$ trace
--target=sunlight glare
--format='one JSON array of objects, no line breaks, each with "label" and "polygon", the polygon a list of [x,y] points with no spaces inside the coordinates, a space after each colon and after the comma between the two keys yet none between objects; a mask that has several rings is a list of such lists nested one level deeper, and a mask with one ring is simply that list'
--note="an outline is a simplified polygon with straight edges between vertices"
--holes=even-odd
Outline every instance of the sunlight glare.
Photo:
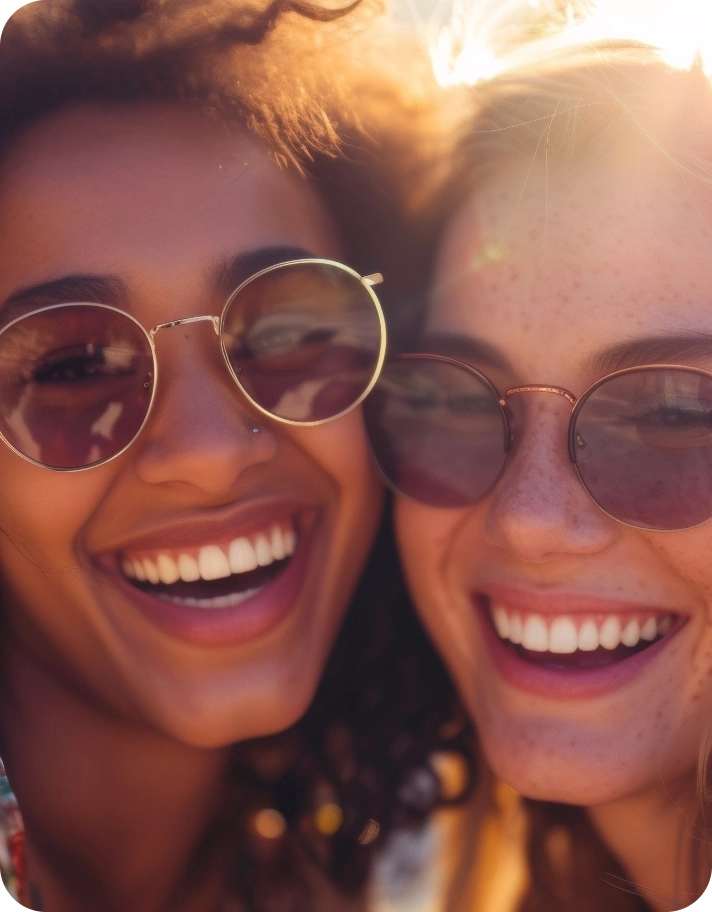
[{"label": "sunlight glare", "polygon": [[567,3],[560,0],[441,0],[431,17],[427,27],[428,41],[436,77],[442,86],[462,84],[474,85],[506,71],[528,66],[554,53],[605,40],[631,40],[654,46],[668,65],[678,69],[688,69],[698,60],[708,77],[712,76],[712,2],[708,0],[573,0]]}]

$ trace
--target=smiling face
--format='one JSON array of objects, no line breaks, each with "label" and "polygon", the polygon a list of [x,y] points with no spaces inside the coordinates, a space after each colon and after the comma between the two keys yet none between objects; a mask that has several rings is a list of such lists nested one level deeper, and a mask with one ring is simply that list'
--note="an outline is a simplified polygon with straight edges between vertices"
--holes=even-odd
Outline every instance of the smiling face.
[{"label": "smiling face", "polygon": [[[683,783],[696,766],[700,742],[712,712],[712,521],[684,531],[651,532],[626,526],[607,516],[587,495],[568,456],[567,433],[572,406],[564,396],[545,391],[509,396],[515,438],[503,473],[484,499],[469,507],[448,509],[429,507],[399,497],[396,508],[397,533],[412,593],[477,725],[488,760],[498,775],[527,796],[584,805],[603,803],[664,784]],[[426,332],[450,338],[437,343],[489,376],[500,393],[529,383],[561,387],[579,397],[595,381],[620,367],[665,362],[712,369],[712,280],[709,269],[709,230],[704,199],[691,199],[676,174],[658,161],[639,159],[632,167],[599,165],[571,177],[548,175],[514,165],[463,206],[444,237]]]},{"label": "smiling face", "polygon": [[[58,473],[33,465],[0,444],[0,556],[5,634],[22,643],[45,667],[67,678],[92,700],[183,741],[211,747],[274,732],[294,723],[308,705],[371,543],[380,512],[381,490],[369,462],[359,410],[318,427],[292,427],[271,420],[252,408],[228,372],[210,321],[159,332],[155,344],[160,377],[150,418],[134,443],[118,458],[84,472]],[[196,115],[168,107],[69,110],[28,130],[3,164],[0,187],[0,300],[16,299],[21,290],[48,283],[43,302],[90,300],[121,307],[148,329],[159,323],[200,314],[220,314],[228,294],[246,277],[272,262],[308,255],[340,260],[340,249],[325,209],[307,183],[277,168],[266,149],[247,136],[228,136]]]}]

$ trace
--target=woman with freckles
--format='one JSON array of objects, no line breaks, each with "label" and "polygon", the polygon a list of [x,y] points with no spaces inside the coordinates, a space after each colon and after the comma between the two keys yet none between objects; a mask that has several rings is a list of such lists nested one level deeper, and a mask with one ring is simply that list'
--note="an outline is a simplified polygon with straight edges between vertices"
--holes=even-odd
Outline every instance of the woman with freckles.
[{"label": "woman with freckles", "polygon": [[389,362],[367,404],[367,422],[377,459],[396,493],[395,527],[411,593],[477,727],[484,755],[496,776],[524,796],[528,819],[528,883],[518,906],[525,911],[683,909],[703,892],[709,877],[709,736],[712,716],[712,290],[709,265],[712,230],[712,88],[700,67],[678,72],[662,65],[651,50],[587,48],[535,70],[503,75],[477,94],[480,111],[463,142],[420,345]]},{"label": "woman with freckles", "polygon": [[[16,806],[5,789],[1,795],[23,903],[50,912],[213,912],[225,909],[336,910],[360,905],[372,844],[390,825],[426,813],[395,794],[389,764],[406,771],[420,762],[407,739],[393,755],[388,745],[409,719],[399,695],[401,660],[426,648],[417,637],[394,658],[390,636],[402,621],[379,601],[395,577],[376,562],[312,710],[304,719],[379,526],[383,490],[370,460],[359,405],[378,376],[385,350],[384,318],[377,295],[381,267],[393,293],[405,293],[410,253],[400,240],[401,272],[384,238],[402,238],[408,200],[386,161],[390,142],[379,100],[394,128],[401,97],[409,119],[398,172],[417,143],[418,119],[427,102],[414,83],[404,95],[389,75],[348,90],[350,54],[364,73],[369,56],[350,42],[336,12],[304,3],[247,8],[233,2],[169,3],[44,0],[21,9],[6,26],[0,49],[0,535],[1,625],[0,752],[25,822],[24,851]],[[436,675],[418,685],[436,702],[446,699],[447,683]],[[360,119],[379,139],[380,162],[354,125]],[[350,162],[339,158],[335,121],[350,141]]]}]

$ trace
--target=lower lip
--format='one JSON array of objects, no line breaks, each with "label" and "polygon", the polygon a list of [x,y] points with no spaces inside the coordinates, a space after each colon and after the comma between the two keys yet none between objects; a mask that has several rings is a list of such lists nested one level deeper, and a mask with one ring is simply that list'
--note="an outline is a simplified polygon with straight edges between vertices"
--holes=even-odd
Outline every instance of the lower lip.
[{"label": "lower lip", "polygon": [[222,647],[244,644],[266,635],[279,625],[293,610],[301,593],[309,565],[317,515],[303,516],[295,523],[298,535],[298,546],[290,562],[274,580],[233,608],[215,609],[203,609],[183,605],[150,595],[130,584],[121,574],[117,574],[120,587],[137,609],[153,624],[171,636],[190,644],[207,647]]},{"label": "lower lip", "polygon": [[630,657],[595,668],[576,668],[556,669],[540,666],[526,661],[498,637],[490,620],[488,608],[475,603],[475,608],[484,638],[496,669],[508,684],[531,695],[560,700],[565,699],[579,700],[597,697],[610,693],[624,686],[644,672],[648,665],[656,659],[685,625],[687,619],[679,617],[668,634],[656,643]]}]

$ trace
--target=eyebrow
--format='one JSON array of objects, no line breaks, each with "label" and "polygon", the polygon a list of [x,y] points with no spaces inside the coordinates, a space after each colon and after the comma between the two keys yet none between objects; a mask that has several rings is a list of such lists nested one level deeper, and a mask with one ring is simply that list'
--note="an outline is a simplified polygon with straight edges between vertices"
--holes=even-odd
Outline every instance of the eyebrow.
[{"label": "eyebrow", "polygon": [[[649,364],[678,364],[707,365],[712,361],[712,334],[695,331],[646,337],[616,344],[593,355],[587,360],[586,367],[591,374],[600,377],[619,370]],[[463,361],[477,367],[488,367],[513,372],[512,364],[497,348],[473,337],[455,334],[428,333],[422,339],[416,350],[426,353],[437,354]]]},{"label": "eyebrow", "polygon": [[[11,294],[0,306],[0,320],[4,325],[27,312],[55,304],[70,303],[97,303],[106,304],[125,310],[130,310],[130,299],[129,286],[123,278],[113,275],[75,274],[19,289]],[[263,269],[281,262],[298,259],[312,258],[313,254],[303,248],[283,245],[238,252],[234,257],[223,260],[212,272],[213,287],[217,293],[227,296],[248,278]]]},{"label": "eyebrow", "polygon": [[300,247],[280,245],[260,248],[240,252],[233,257],[222,261],[212,275],[216,291],[226,296],[232,293],[246,280],[263,269],[288,261],[314,258],[314,254],[305,249]]},{"label": "eyebrow", "polygon": [[27,311],[62,303],[101,303],[125,308],[128,300],[128,288],[124,280],[116,276],[107,276],[87,274],[76,274],[62,277],[58,279],[19,289],[11,294],[0,306],[0,317],[3,323],[9,322]]},{"label": "eyebrow", "polygon": [[594,355],[588,360],[588,366],[593,374],[601,376],[623,369],[648,364],[709,363],[712,358],[712,334],[693,331],[640,338],[617,344]]},{"label": "eyebrow", "polygon": [[440,355],[462,361],[476,367],[488,367],[512,373],[512,366],[505,356],[495,347],[473,337],[456,334],[438,333],[428,333],[422,338],[417,350],[424,353]]}]

